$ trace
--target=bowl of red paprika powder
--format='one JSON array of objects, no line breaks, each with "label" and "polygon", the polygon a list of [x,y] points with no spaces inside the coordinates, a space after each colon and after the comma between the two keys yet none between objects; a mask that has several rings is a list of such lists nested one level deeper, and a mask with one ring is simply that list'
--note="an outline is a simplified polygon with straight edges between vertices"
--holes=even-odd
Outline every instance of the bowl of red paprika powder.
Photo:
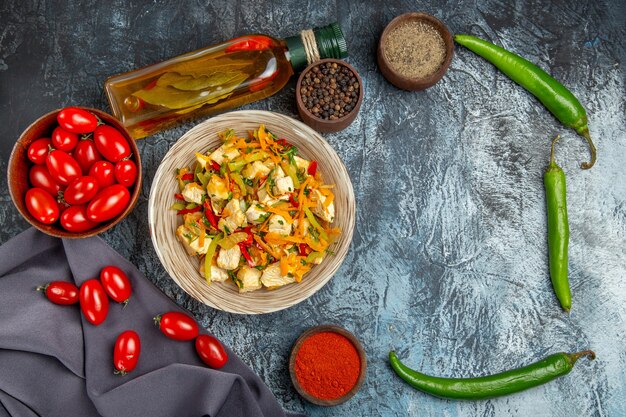
[{"label": "bowl of red paprika powder", "polygon": [[366,357],[364,349],[354,335],[345,329],[334,325],[321,325],[306,330],[296,341],[292,349],[289,366],[292,382],[295,388],[301,396],[311,403],[323,406],[334,406],[345,402],[354,396],[363,384],[366,374]]}]

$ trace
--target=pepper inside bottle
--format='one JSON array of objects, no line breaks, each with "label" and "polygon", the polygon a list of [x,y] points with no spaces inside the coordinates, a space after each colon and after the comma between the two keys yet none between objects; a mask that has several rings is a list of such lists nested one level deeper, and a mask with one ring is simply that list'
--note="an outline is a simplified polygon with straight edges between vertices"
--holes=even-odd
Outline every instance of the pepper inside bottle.
[{"label": "pepper inside bottle", "polygon": [[294,73],[287,56],[285,42],[261,35],[253,35],[238,38],[207,48],[186,54],[161,63],[108,79],[105,86],[114,114],[119,118],[134,138],[142,138],[167,128],[175,123],[241,106],[250,102],[265,98],[279,91]]}]

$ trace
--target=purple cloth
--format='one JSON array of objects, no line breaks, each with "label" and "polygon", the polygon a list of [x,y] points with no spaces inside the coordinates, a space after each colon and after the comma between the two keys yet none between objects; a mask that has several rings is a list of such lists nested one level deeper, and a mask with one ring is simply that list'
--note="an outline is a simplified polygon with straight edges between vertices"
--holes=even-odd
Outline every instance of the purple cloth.
[{"label": "purple cloth", "polygon": [[[214,370],[207,367],[197,358],[193,342],[181,342],[168,339],[154,325],[152,319],[157,314],[173,310],[185,312],[163,294],[132,265],[97,237],[77,240],[59,240],[30,228],[0,247],[0,416],[136,416],[205,416],[286,416],[273,395],[260,379],[228,347],[229,361],[221,370]],[[98,276],[100,269],[107,265],[116,265],[126,272],[133,284],[133,296],[125,309],[112,301],[106,321],[99,326],[88,324],[77,306],[57,306],[33,290],[39,285],[56,280],[74,281],[79,287],[82,282]],[[141,336],[142,350],[137,369],[125,376],[114,375],[112,361],[113,346],[118,334],[131,328]]]}]

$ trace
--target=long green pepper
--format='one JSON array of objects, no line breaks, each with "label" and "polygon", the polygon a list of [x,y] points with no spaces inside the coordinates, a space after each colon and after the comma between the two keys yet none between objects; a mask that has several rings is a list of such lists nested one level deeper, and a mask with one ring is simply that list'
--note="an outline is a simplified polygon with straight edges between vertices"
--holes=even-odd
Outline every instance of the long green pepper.
[{"label": "long green pepper", "polygon": [[546,193],[549,255],[549,265],[551,281],[556,295],[563,309],[569,312],[571,308],[571,293],[568,278],[568,256],[569,230],[566,199],[566,178],[562,169],[556,164],[554,156],[554,147],[560,136],[556,136],[552,141],[549,165],[544,175],[544,184]]},{"label": "long green pepper", "polygon": [[537,66],[525,59],[498,46],[473,36],[460,34],[453,37],[455,41],[487,60],[514,81],[539,99],[546,108],[562,123],[566,126],[574,129],[587,141],[591,155],[591,161],[581,163],[581,169],[590,169],[596,162],[596,149],[590,136],[586,111],[575,96],[559,82]]},{"label": "long green pepper", "polygon": [[446,378],[430,376],[409,368],[401,362],[394,351],[389,353],[389,361],[395,373],[413,387],[429,394],[442,398],[466,400],[478,400],[511,394],[537,386],[569,373],[578,359],[584,356],[589,356],[592,360],[596,357],[593,351],[588,350],[572,354],[566,353],[556,353],[536,363],[520,368],[492,375],[473,378]]}]

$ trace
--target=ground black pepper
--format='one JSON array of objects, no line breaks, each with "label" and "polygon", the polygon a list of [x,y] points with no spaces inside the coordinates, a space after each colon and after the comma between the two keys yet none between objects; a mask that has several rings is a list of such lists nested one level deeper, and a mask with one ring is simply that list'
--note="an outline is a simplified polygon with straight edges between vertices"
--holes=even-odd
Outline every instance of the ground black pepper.
[{"label": "ground black pepper", "polygon": [[389,34],[385,46],[385,56],[393,70],[408,78],[418,79],[433,75],[443,64],[446,57],[446,48],[444,40],[438,30],[428,23],[417,21],[408,21],[394,28]]},{"label": "ground black pepper", "polygon": [[325,62],[314,67],[305,74],[301,83],[300,95],[305,107],[314,115],[322,119],[329,120],[336,120],[345,116],[353,110],[359,98],[359,90],[360,86],[355,74],[348,68],[340,64],[333,62]]}]

